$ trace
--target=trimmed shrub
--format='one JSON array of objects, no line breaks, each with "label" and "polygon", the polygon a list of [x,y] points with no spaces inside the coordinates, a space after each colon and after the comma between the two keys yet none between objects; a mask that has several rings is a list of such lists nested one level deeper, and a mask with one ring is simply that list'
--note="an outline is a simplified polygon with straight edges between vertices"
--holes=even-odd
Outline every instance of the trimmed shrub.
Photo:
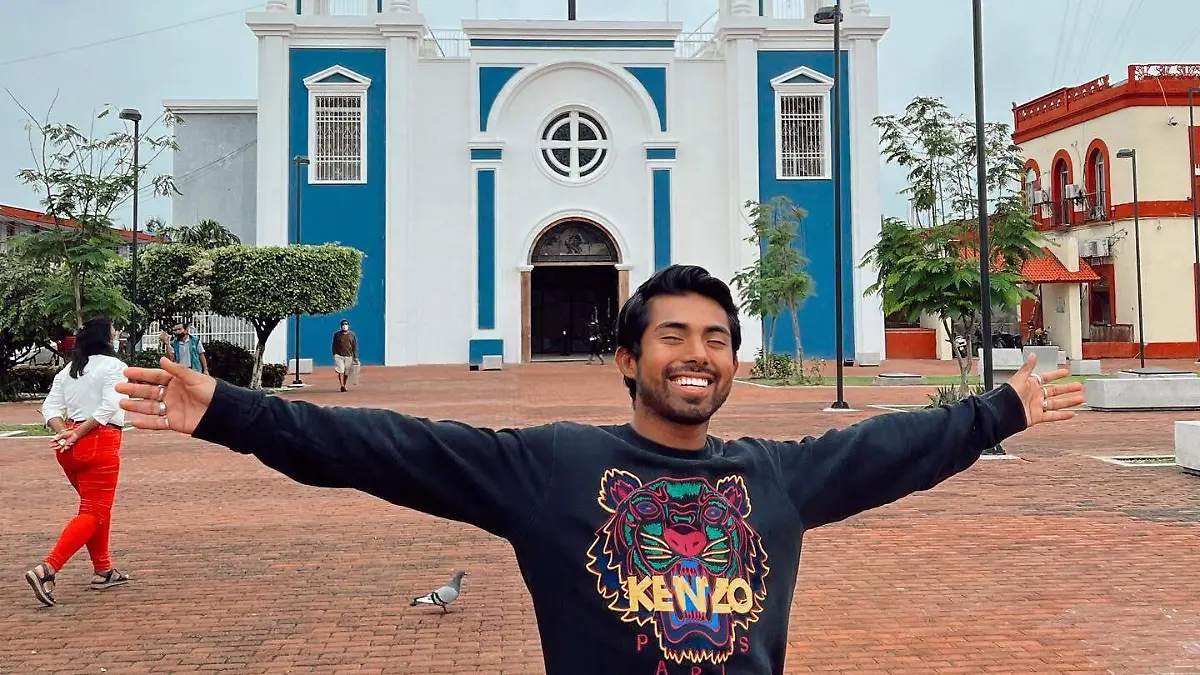
[{"label": "trimmed shrub", "polygon": [[266,389],[277,389],[282,387],[288,370],[287,366],[283,364],[266,364],[263,366],[262,379],[262,386]]},{"label": "trimmed shrub", "polygon": [[756,354],[754,365],[750,373],[750,378],[776,380],[789,380],[802,373],[798,363],[792,356],[784,353],[774,353],[766,354],[760,349]]},{"label": "trimmed shrub", "polygon": [[210,375],[234,385],[247,388],[250,384],[254,366],[254,355],[248,350],[238,345],[224,341],[213,341],[204,344],[204,349],[208,364]]}]

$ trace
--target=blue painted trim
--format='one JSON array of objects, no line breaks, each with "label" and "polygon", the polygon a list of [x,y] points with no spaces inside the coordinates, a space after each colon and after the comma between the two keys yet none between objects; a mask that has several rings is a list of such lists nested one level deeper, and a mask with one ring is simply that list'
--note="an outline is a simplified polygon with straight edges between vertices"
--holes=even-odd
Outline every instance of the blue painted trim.
[{"label": "blue painted trim", "polygon": [[498,160],[502,159],[502,150],[499,148],[474,148],[470,151],[472,160]]},{"label": "blue painted trim", "polygon": [[[808,260],[807,270],[814,282],[814,290],[798,311],[800,334],[804,355],[809,358],[833,358],[836,354],[836,330],[831,318],[836,314],[834,290],[838,273],[842,275],[844,291],[842,305],[845,324],[843,347],[845,355],[855,355],[855,304],[862,299],[853,292],[853,272],[857,262],[848,243],[853,241],[852,217],[852,197],[854,190],[862,188],[851,181],[852,155],[850,151],[852,127],[850,118],[849,87],[843,87],[841,94],[841,166],[833,169],[841,172],[843,257],[839,265],[833,256],[834,231],[832,226],[834,199],[832,179],[779,179],[776,170],[775,92],[771,80],[804,65],[819,74],[831,75],[835,58],[831,49],[805,51],[758,51],[759,200],[765,202],[777,196],[785,196],[806,212],[796,244]],[[789,316],[785,312],[775,330],[774,350],[781,353],[793,353],[796,341]],[[840,57],[844,82],[853,79],[848,54],[844,49]]]},{"label": "blue painted trim", "polygon": [[477,214],[478,286],[478,329],[495,329],[495,250],[496,246],[495,223],[495,169],[477,170]]},{"label": "blue painted trim", "polygon": [[675,148],[648,148],[646,151],[646,160],[675,160],[677,152]]},{"label": "blue painted trim", "polygon": [[298,15],[302,14],[302,4],[303,0],[296,0],[296,14]]},{"label": "blue painted trim", "polygon": [[759,16],[765,16],[765,10],[764,3],[765,5],[765,0],[759,0]]},{"label": "blue painted trim", "polygon": [[628,67],[625,69],[642,84],[653,101],[658,113],[660,125],[660,131],[667,131],[668,122],[667,109],[667,71],[665,67]]},{"label": "blue painted trim", "polygon": [[671,171],[667,169],[654,169],[653,173],[653,217],[654,253],[655,269],[661,269],[671,264]]},{"label": "blue painted trim", "polygon": [[503,356],[503,339],[472,339],[469,343],[469,365],[481,365],[483,356]]},{"label": "blue painted trim", "polygon": [[470,40],[470,46],[475,47],[511,47],[565,49],[675,49],[675,41],[667,40],[592,39],[588,40],[543,39],[474,38]]},{"label": "blue painted trim", "polygon": [[384,0],[377,0],[377,12],[382,13],[383,11],[383,6]]},{"label": "blue painted trim", "polygon": [[[358,337],[362,363],[369,365],[384,364],[387,333],[382,310],[387,304],[386,232],[387,174],[386,158],[387,100],[386,53],[384,49],[336,48],[292,48],[289,53],[288,108],[288,157],[307,154],[309,145],[309,91],[303,82],[304,78],[338,65],[372,80],[366,95],[367,119],[367,183],[310,185],[305,175],[310,167],[302,170],[299,180],[303,195],[303,243],[308,244],[336,243],[363,251],[362,275],[356,300],[353,306],[331,315],[302,317],[300,322],[301,358],[312,358],[317,366],[332,365],[329,342],[341,319],[348,319]],[[294,238],[296,177],[295,166],[287,161],[288,238]],[[292,355],[296,339],[293,323],[290,318],[287,322],[287,353]]]},{"label": "blue painted trim", "polygon": [[478,74],[479,86],[479,128],[481,132],[486,132],[489,115],[497,97],[506,84],[520,71],[520,67],[483,66],[479,68]]}]

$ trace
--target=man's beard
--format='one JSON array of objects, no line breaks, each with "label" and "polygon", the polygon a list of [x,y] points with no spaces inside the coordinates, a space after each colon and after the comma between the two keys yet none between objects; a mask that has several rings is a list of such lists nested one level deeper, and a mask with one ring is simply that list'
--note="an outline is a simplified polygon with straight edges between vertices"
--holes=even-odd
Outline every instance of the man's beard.
[{"label": "man's beard", "polygon": [[715,377],[709,386],[715,388],[711,396],[706,395],[699,403],[675,402],[669,390],[671,386],[669,377],[664,377],[661,388],[654,388],[649,386],[639,378],[637,382],[637,396],[645,407],[660,417],[675,424],[694,426],[706,423],[721,407],[730,393],[728,389],[722,391],[715,389],[720,383]]}]

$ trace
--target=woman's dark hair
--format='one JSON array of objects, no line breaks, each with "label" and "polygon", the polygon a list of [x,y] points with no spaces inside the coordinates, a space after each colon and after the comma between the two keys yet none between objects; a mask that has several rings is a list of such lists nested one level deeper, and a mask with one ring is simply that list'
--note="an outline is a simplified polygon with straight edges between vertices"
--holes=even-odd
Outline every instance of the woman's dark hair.
[{"label": "woman's dark hair", "polygon": [[103,318],[94,318],[86,322],[76,334],[75,346],[69,373],[72,378],[81,377],[90,357],[97,354],[111,356],[115,356],[112,344],[112,324],[110,320]]},{"label": "woman's dark hair", "polygon": [[[710,275],[706,269],[693,265],[672,265],[657,272],[641,285],[636,290],[623,305],[617,317],[616,341],[618,348],[624,348],[630,351],[636,360],[641,357],[641,341],[648,326],[650,313],[650,301],[657,296],[695,293],[713,300],[724,309],[728,320],[735,355],[741,344],[741,331],[738,310],[728,286],[719,279]],[[636,381],[626,376],[624,380],[632,399],[636,399]]]}]

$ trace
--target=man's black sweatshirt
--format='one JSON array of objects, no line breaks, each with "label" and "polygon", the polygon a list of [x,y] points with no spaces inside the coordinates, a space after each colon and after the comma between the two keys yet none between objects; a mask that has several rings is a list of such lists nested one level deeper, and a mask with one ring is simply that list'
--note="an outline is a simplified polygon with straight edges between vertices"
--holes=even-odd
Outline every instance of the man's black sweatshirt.
[{"label": "man's black sweatshirt", "polygon": [[402,506],[479,527],[511,542],[533,601],[548,675],[775,675],[783,672],[789,617],[804,532],[927,489],[974,464],[983,450],[1026,428],[1020,396],[1008,385],[949,407],[877,416],[842,430],[797,441],[709,438],[701,451],[672,449],[639,436],[630,425],[596,427],[564,422],[523,429],[488,430],[450,421],[433,421],[382,410],[330,408],[255,393],[221,383],[194,436],[259,458],[264,464],[306,485],[357,489]]}]

